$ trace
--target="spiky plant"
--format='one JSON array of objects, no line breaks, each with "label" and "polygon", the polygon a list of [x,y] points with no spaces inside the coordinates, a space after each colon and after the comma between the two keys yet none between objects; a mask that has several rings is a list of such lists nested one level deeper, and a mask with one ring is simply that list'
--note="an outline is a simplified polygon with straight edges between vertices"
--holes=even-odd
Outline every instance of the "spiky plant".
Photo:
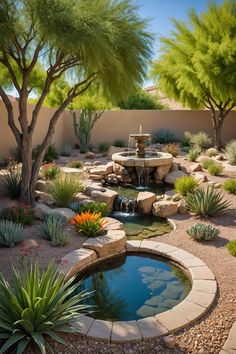
[{"label": "spiky plant", "polygon": [[54,180],[50,186],[49,191],[53,197],[57,205],[63,207],[69,207],[70,203],[75,199],[77,193],[83,190],[83,186],[79,179],[73,176],[64,175],[66,176],[61,176]]},{"label": "spiky plant", "polygon": [[184,177],[177,178],[175,182],[175,191],[184,196],[185,196],[189,193],[192,193],[197,186],[198,186],[198,182],[197,181],[194,177],[190,176],[182,176]]},{"label": "spiky plant", "polygon": [[4,176],[5,180],[6,190],[6,194],[12,199],[17,199],[20,197],[21,189],[21,180],[22,174],[20,169],[18,168],[15,169],[10,171]]},{"label": "spiky plant", "polygon": [[71,321],[75,320],[79,313],[85,310],[87,306],[79,303],[88,295],[84,291],[82,292],[73,294],[79,284],[72,285],[74,278],[67,280],[62,273],[58,273],[56,265],[51,262],[41,274],[40,271],[39,263],[37,260],[34,264],[24,264],[24,271],[22,276],[14,266],[12,267],[13,279],[12,285],[0,274],[0,338],[6,340],[0,350],[0,354],[6,353],[9,348],[16,347],[17,354],[22,354],[30,343],[36,344],[42,354],[46,354],[46,342],[45,335],[62,344],[67,345],[64,341],[57,333],[64,332],[72,333],[77,331],[72,325]]},{"label": "spiky plant", "polygon": [[206,189],[200,188],[189,194],[186,199],[186,206],[189,211],[195,214],[204,218],[211,217],[223,213],[227,210],[230,205],[228,201],[223,200],[224,196],[221,191],[214,190],[213,188],[209,187]]},{"label": "spiky plant", "polygon": [[15,244],[19,243],[25,239],[24,230],[22,225],[14,222],[6,220],[2,220],[1,222],[0,220],[0,245],[8,247],[13,247]]},{"label": "spiky plant", "polygon": [[69,243],[70,241],[70,236],[66,234],[63,230],[63,226],[64,226],[66,222],[65,218],[57,214],[53,213],[50,213],[46,218],[46,219],[43,224],[39,225],[38,229],[42,234],[44,237],[50,240],[52,245],[57,247],[58,246],[63,246]]}]

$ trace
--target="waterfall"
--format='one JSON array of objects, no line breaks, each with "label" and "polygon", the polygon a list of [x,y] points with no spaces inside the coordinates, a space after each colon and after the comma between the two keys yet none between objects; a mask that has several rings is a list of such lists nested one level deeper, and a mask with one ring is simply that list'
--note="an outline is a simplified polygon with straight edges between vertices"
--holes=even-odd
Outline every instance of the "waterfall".
[{"label": "waterfall", "polygon": [[144,167],[136,167],[136,170],[138,183],[137,187],[140,188],[147,188],[148,186],[150,170],[150,168]]},{"label": "waterfall", "polygon": [[137,210],[137,200],[135,199],[133,199],[123,196],[118,195],[116,199],[114,205],[114,211],[118,211],[120,212],[132,214],[136,212]]}]

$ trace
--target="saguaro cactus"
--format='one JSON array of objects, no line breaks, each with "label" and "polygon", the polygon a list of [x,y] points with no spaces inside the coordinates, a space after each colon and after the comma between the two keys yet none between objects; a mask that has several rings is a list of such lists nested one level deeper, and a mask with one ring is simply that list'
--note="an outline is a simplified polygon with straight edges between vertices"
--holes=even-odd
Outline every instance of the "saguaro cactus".
[{"label": "saguaro cactus", "polygon": [[89,149],[89,145],[91,136],[91,132],[93,127],[96,122],[101,116],[103,113],[103,111],[93,111],[90,109],[82,109],[80,115],[79,120],[79,124],[77,121],[77,116],[76,112],[73,112],[73,125],[75,134],[78,139],[80,143],[80,151],[83,152],[87,152]]}]

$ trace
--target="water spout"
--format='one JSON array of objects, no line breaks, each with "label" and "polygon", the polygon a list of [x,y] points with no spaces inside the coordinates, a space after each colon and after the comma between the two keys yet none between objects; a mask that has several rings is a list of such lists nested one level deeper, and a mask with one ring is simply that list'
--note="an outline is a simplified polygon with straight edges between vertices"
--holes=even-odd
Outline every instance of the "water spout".
[{"label": "water spout", "polygon": [[142,134],[142,125],[140,123],[139,130],[139,134]]}]

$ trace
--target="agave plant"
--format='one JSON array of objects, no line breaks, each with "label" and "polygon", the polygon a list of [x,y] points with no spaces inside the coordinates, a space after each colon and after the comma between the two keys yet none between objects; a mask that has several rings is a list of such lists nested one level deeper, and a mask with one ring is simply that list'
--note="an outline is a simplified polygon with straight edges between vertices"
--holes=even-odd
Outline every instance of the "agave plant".
[{"label": "agave plant", "polygon": [[0,354],[4,353],[13,346],[17,346],[17,354],[22,354],[31,342],[36,344],[39,348],[42,354],[46,354],[46,344],[45,336],[50,337],[54,340],[66,345],[62,338],[58,334],[58,332],[64,332],[71,333],[76,332],[71,323],[78,315],[88,307],[80,302],[84,301],[88,294],[84,291],[77,293],[75,291],[78,287],[78,283],[72,285],[74,278],[66,280],[64,275],[57,272],[56,265],[51,262],[41,274],[38,260],[33,264],[24,264],[24,272],[22,276],[14,266],[13,269],[13,287],[0,274],[0,338],[6,340],[0,350]]},{"label": "agave plant", "polygon": [[18,168],[14,168],[16,169],[11,170],[4,176],[5,180],[6,189],[6,193],[9,197],[13,199],[17,199],[20,197],[21,189],[21,170]]},{"label": "agave plant", "polygon": [[47,216],[47,217],[43,224],[39,225],[38,230],[42,233],[44,237],[50,240],[52,245],[55,246],[63,246],[69,243],[70,241],[70,236],[66,234],[63,230],[63,226],[64,226],[66,222],[65,218],[57,214],[53,213],[52,213]]},{"label": "agave plant", "polygon": [[70,156],[71,154],[72,148],[70,144],[64,143],[63,142],[61,149],[61,155],[64,156]]},{"label": "agave plant", "polygon": [[16,244],[24,240],[25,236],[24,235],[24,230],[22,225],[8,220],[4,220],[0,221],[0,245],[10,247],[12,247]]},{"label": "agave plant", "polygon": [[221,191],[217,191],[210,187],[206,189],[200,188],[196,190],[192,193],[187,196],[186,202],[186,206],[189,211],[194,213],[204,218],[205,218],[217,215],[226,211],[230,204],[228,201],[223,200],[224,197]]}]

